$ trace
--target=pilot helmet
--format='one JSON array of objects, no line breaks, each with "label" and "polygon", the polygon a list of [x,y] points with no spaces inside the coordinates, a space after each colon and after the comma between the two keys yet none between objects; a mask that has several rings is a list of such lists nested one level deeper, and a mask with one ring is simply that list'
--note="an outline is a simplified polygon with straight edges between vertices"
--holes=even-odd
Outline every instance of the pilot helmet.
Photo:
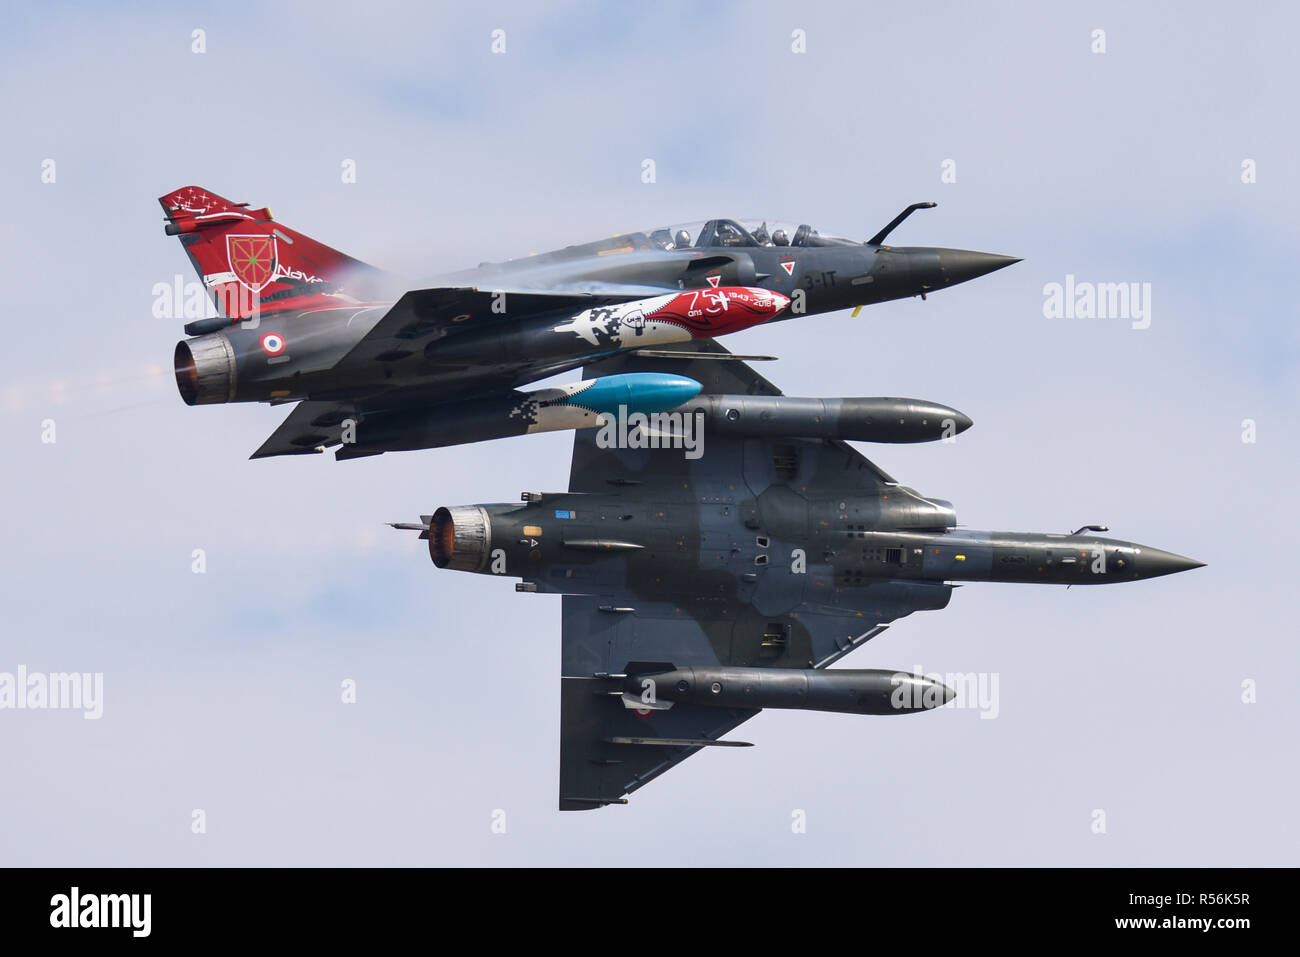
[{"label": "pilot helmet", "polygon": [[778,246],[785,246],[789,245],[789,240],[786,231],[783,229],[777,228],[772,235],[772,242]]},{"label": "pilot helmet", "polygon": [[683,229],[678,231],[675,235],[674,239],[674,243],[677,248],[683,248],[691,246],[691,238],[689,232]]}]

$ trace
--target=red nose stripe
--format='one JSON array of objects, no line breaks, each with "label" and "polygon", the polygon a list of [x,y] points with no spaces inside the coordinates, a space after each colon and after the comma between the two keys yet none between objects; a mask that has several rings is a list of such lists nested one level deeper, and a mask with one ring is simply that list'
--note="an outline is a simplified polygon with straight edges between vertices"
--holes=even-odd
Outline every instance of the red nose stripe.
[{"label": "red nose stripe", "polygon": [[709,338],[742,330],[769,320],[787,307],[789,299],[781,293],[753,287],[722,287],[717,289],[695,290],[679,294],[659,310],[646,316],[648,320],[674,322],[688,329],[695,338]]}]

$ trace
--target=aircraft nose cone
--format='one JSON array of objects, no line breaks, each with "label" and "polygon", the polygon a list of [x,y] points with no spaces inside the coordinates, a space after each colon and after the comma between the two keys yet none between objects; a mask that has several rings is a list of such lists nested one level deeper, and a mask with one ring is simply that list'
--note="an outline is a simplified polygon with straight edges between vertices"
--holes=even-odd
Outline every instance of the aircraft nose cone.
[{"label": "aircraft nose cone", "polygon": [[941,271],[944,283],[951,285],[974,279],[1021,261],[1019,258],[970,250],[938,249]]},{"label": "aircraft nose cone", "polygon": [[1196,568],[1203,567],[1205,563],[1166,551],[1144,547],[1137,557],[1137,574],[1139,578],[1159,577]]}]

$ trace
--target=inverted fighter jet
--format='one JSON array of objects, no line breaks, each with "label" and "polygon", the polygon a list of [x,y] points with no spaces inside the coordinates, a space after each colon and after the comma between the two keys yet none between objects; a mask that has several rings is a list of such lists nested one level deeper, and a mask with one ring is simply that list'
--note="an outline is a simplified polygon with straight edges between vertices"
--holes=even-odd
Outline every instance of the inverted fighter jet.
[{"label": "inverted fighter jet", "polygon": [[668,362],[629,355],[606,358],[587,367],[588,378],[637,374],[646,368],[699,383],[703,391],[670,414],[703,419],[703,453],[693,458],[677,447],[685,420],[648,417],[621,442],[592,429],[576,432],[568,492],[524,494],[522,503],[442,507],[417,522],[396,525],[419,531],[437,568],[519,579],[515,591],[562,594],[560,810],[582,810],[615,803],[702,748],[744,745],[727,735],[765,707],[887,716],[933,710],[952,700],[953,691],[926,677],[891,671],[830,669],[831,665],[912,612],[945,608],[956,584],[973,581],[1084,585],[1138,581],[1198,567],[1202,563],[1162,550],[1097,535],[1106,528],[1089,524],[1068,535],[959,529],[952,505],[900,485],[845,440],[888,442],[941,439],[971,425],[959,411],[936,403],[886,398],[818,399],[786,396],[742,361],[717,361],[726,351],[714,342],[683,345],[697,356]]},{"label": "inverted fighter jet", "polygon": [[[886,236],[912,212],[934,203],[912,205],[866,242],[827,236],[808,225],[719,219],[657,228],[451,274],[437,287],[418,289],[272,220],[271,211],[233,202],[193,185],[161,196],[166,234],[178,236],[218,313],[189,322],[173,356],[181,398],[190,405],[238,402],[299,403],[252,457],[321,452],[333,446],[339,459],[403,449],[429,448],[539,430],[538,410],[554,399],[519,391],[519,387],[621,351],[671,359],[676,346],[735,332],[758,323],[919,295],[972,279],[1019,260],[966,250],[885,246]],[[620,381],[631,412],[652,413],[667,409],[662,380],[636,378]]]}]

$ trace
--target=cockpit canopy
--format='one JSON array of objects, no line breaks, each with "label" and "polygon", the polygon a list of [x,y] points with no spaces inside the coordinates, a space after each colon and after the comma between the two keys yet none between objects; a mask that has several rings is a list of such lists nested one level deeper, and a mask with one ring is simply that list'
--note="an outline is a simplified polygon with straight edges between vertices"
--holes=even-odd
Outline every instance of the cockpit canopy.
[{"label": "cockpit canopy", "polygon": [[809,225],[763,220],[712,219],[707,221],[678,224],[647,231],[641,235],[647,238],[651,247],[668,250],[691,248],[699,249],[710,248],[780,247],[784,246],[813,247],[862,245],[859,241],[822,234]]}]

